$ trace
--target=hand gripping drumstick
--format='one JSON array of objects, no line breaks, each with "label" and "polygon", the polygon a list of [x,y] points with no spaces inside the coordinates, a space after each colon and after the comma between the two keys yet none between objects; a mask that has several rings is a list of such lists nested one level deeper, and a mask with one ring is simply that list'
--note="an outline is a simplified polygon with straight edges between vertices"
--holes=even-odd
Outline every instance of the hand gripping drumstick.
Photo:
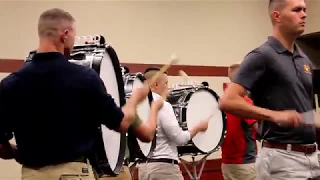
[{"label": "hand gripping drumstick", "polygon": [[317,128],[320,128],[320,117],[319,110],[318,95],[316,94],[314,95],[315,105],[315,111],[312,110],[302,113],[301,114],[304,121],[304,124],[311,126],[313,126]]},{"label": "hand gripping drumstick", "polygon": [[315,103],[315,118],[314,116],[315,126],[316,128],[320,128],[320,122],[318,121],[320,121],[318,117],[319,115],[319,108],[318,95],[316,94],[314,95]]}]

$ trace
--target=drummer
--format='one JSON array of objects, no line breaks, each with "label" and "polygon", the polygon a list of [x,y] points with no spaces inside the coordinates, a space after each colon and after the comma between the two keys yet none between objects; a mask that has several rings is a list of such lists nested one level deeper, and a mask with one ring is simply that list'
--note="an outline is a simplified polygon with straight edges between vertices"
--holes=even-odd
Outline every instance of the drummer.
[{"label": "drummer", "polygon": [[[227,133],[226,137],[223,142],[221,147],[222,155],[222,163],[221,168],[224,180],[244,180],[242,179],[251,180],[257,180],[256,170],[255,163],[257,152],[256,137],[256,133],[258,129],[258,125],[257,120],[253,119],[245,119],[241,118],[229,113],[226,113],[227,117]],[[232,82],[234,75],[237,71],[239,67],[241,62],[230,65],[228,72],[228,77]],[[246,96],[244,97],[247,102],[252,104],[252,100]]]},{"label": "drummer", "polygon": [[[208,120],[204,120],[200,121],[198,125],[188,131],[183,131],[179,125],[175,115],[172,107],[169,103],[165,101],[162,108],[160,110],[158,115],[156,143],[156,147],[154,151],[153,156],[149,159],[140,163],[138,166],[139,171],[139,180],[151,180],[166,179],[183,180],[182,174],[178,165],[178,153],[177,146],[184,145],[192,138],[198,133],[206,130],[208,126]],[[149,84],[153,93],[153,98],[156,100],[164,96],[168,93],[168,78],[167,73],[163,73],[153,84]],[[145,78],[149,81],[160,69],[156,67],[149,67],[144,73]]]},{"label": "drummer", "polygon": [[[136,90],[122,110],[117,106],[112,97],[107,93],[104,83],[96,72],[92,69],[68,62],[68,57],[73,47],[76,32],[75,25],[75,20],[72,15],[62,9],[54,8],[41,13],[38,24],[39,47],[31,62],[2,80],[0,84],[0,113],[2,117],[0,127],[0,159],[14,159],[22,165],[22,180],[51,180],[72,179],[95,180],[94,176],[89,170],[87,163],[87,154],[92,150],[98,126],[102,124],[115,131],[126,132],[131,124],[139,124],[139,120],[135,120],[137,105],[145,99],[150,91],[148,86]],[[12,145],[8,142],[13,138],[13,133],[18,147]]]}]

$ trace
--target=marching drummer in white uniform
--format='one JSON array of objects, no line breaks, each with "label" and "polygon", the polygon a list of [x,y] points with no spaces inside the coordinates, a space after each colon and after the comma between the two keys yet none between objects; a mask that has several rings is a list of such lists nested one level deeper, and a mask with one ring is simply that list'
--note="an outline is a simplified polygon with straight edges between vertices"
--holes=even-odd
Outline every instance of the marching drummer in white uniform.
[{"label": "marching drummer in white uniform", "polygon": [[[139,180],[183,180],[182,174],[178,165],[178,153],[177,146],[184,145],[188,143],[190,139],[194,137],[197,133],[205,131],[208,127],[208,120],[204,120],[199,122],[194,128],[187,131],[182,130],[178,123],[171,104],[165,101],[163,105],[158,114],[156,147],[153,154],[152,158],[140,163],[138,167],[139,173]],[[168,77],[166,73],[160,75],[156,82],[150,85],[153,95],[154,101],[162,97],[165,97],[168,92]],[[145,79],[149,80],[161,69],[157,68],[148,68],[144,73]]]}]

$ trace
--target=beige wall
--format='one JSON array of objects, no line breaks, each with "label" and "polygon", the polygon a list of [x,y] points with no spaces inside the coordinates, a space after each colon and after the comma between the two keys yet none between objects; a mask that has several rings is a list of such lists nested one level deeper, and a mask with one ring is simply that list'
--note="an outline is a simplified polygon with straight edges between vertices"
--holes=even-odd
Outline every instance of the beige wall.
[{"label": "beige wall", "polygon": [[[267,14],[267,0],[201,1],[148,1],[137,2],[131,1],[87,1],[83,2],[61,1],[50,2],[46,1],[14,1],[0,2],[0,22],[2,23],[0,37],[0,58],[24,59],[30,50],[37,48],[37,19],[40,13],[48,8],[59,7],[71,12],[77,20],[78,35],[100,34],[104,35],[108,42],[112,44],[119,56],[121,62],[140,63],[166,63],[173,52],[177,53],[181,60],[180,64],[196,65],[227,66],[242,59],[247,52],[264,42],[271,31],[271,28]],[[13,161],[0,161],[0,180],[15,180],[20,178],[19,166]],[[309,17],[307,23],[307,32],[318,31],[320,23],[317,18],[320,14],[320,2],[310,0],[308,9]],[[211,87],[221,96],[222,90],[222,83],[228,81],[226,77],[191,77],[200,82],[208,81]],[[170,84],[181,82],[183,78],[177,77],[170,77]],[[210,157],[213,158],[220,157],[220,151]],[[8,74],[0,73],[0,79]]]}]

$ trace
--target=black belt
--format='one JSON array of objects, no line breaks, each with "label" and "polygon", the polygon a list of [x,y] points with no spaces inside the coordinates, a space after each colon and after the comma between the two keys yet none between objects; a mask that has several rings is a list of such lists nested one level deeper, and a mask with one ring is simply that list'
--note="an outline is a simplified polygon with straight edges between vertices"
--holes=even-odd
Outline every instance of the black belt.
[{"label": "black belt", "polygon": [[161,158],[157,159],[148,159],[142,162],[147,163],[152,163],[156,162],[165,163],[174,164],[178,164],[178,161],[176,160],[164,158]]},{"label": "black belt", "polygon": [[317,145],[315,144],[301,145],[303,144],[286,144],[274,143],[265,141],[262,143],[262,147],[273,148],[278,149],[287,150],[305,153],[306,154],[311,154],[317,151]]}]

